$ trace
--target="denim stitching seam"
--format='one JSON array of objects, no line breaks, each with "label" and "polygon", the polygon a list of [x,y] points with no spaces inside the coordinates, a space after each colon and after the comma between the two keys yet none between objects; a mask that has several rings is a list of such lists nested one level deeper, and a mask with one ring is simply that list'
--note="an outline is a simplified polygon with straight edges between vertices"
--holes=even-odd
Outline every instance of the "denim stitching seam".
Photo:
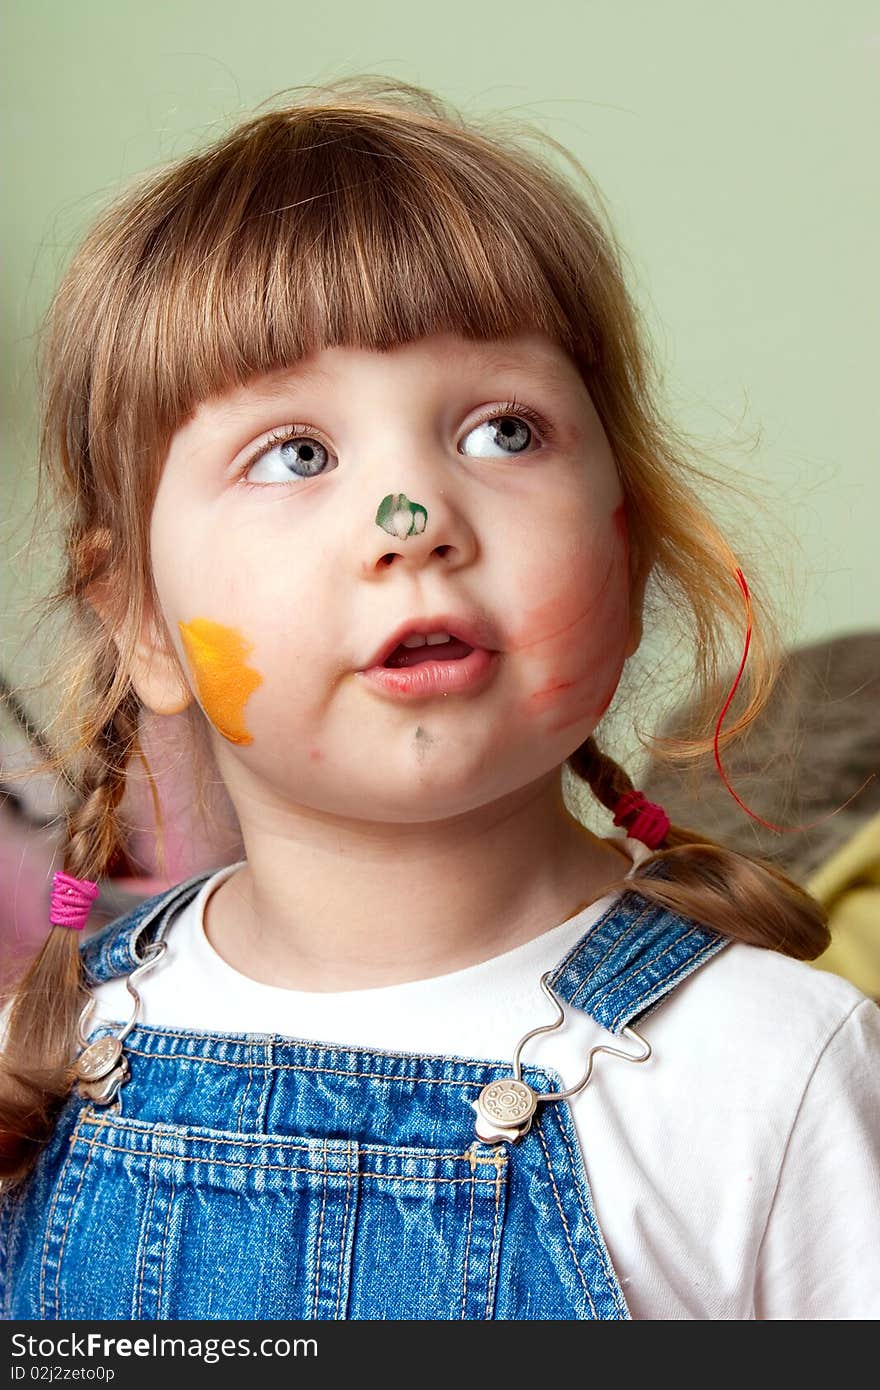
[{"label": "denim stitching seam", "polygon": [[568,1246],[577,1271],[582,1283],[585,1295],[591,1309],[594,1320],[598,1320],[594,1303],[590,1294],[589,1288],[572,1242],[569,1228],[557,1186],[551,1158],[549,1151],[541,1126],[537,1124],[536,1129],[545,1156],[557,1206],[563,1225]]},{"label": "denim stitching seam", "polygon": [[[220,1158],[205,1159],[175,1154],[162,1156],[172,1158],[175,1162],[198,1163],[209,1163],[226,1167],[268,1171],[302,1172],[320,1176],[340,1176],[339,1170],[319,1169],[307,1166],[276,1164],[240,1163]],[[365,1170],[360,1175],[383,1181],[445,1183],[460,1184],[470,1182],[472,1177],[450,1178],[401,1174],[388,1174]],[[132,1156],[152,1157],[150,1150],[132,1149],[84,1138],[81,1142],[89,1147],[118,1152]],[[495,1179],[488,1175],[474,1179],[487,1184],[493,1183]]]},{"label": "denim stitching seam", "polygon": [[[568,1153],[569,1160],[574,1173],[575,1166],[573,1154],[564,1123],[560,1120],[559,1128]],[[580,1188],[575,1176],[574,1186],[576,1198],[581,1209],[581,1213],[585,1220],[588,1220],[587,1211]]]},{"label": "denim stitching seam", "polygon": [[[273,1067],[280,1071],[297,1071],[315,1075],[336,1075],[364,1079],[373,1079],[390,1083],[402,1082],[453,1086],[458,1087],[471,1087],[477,1084],[474,1080],[460,1080],[441,1077],[436,1078],[357,1071],[339,1068],[323,1067],[302,1064],[273,1061]],[[175,1057],[178,1064],[182,1061],[192,1061],[202,1065],[207,1064],[242,1069],[248,1066],[248,1062],[235,1062],[215,1057],[214,1056]],[[129,1054],[146,1058],[163,1058],[164,1054],[135,1048],[127,1045],[125,1050]],[[227,1042],[228,1038],[221,1038],[206,1034],[200,1034],[200,1040]],[[500,1068],[505,1066],[505,1062],[488,1059],[488,1066],[496,1065]],[[192,1037],[190,1033],[170,1035],[183,1038]],[[473,1062],[474,1067],[486,1066],[486,1062]]]},{"label": "denim stitching seam", "polygon": [[460,1318],[464,1320],[466,1316],[466,1306],[469,1269],[469,1258],[473,1221],[474,1204],[476,1181],[475,1170],[472,1170],[466,1247],[464,1254],[463,1280]]},{"label": "denim stitching seam", "polygon": [[[273,1138],[268,1134],[252,1140],[236,1134],[229,1138],[204,1138],[200,1136],[188,1136],[196,1142],[216,1143],[239,1148],[246,1147],[265,1147],[269,1145],[282,1146],[288,1149],[309,1149],[311,1142],[284,1136]],[[425,1149],[415,1153],[404,1146],[383,1146],[384,1152],[404,1153],[409,1160],[415,1162],[429,1162],[441,1159],[454,1159],[472,1162],[494,1164],[494,1158],[472,1158],[468,1152]],[[112,1127],[117,1131],[134,1135],[142,1133],[149,1139],[154,1128],[146,1122],[135,1124],[130,1121]],[[173,1136],[173,1129],[164,1126],[161,1132],[168,1137]],[[100,1125],[106,1124],[103,1118],[94,1122]],[[151,1151],[133,1150],[132,1152],[142,1153]]]},{"label": "denim stitching seam", "polygon": [[[621,990],[631,980],[652,967],[703,929],[695,925],[685,935],[667,943],[656,954],[645,959],[641,959],[616,980],[610,982],[602,989],[593,1002],[598,1001],[619,987]],[[668,986],[665,978],[659,986],[655,983],[649,986],[645,992],[649,993],[652,989]],[[670,981],[674,980],[675,971],[668,977]],[[689,957],[683,964],[689,963]],[[642,998],[639,994],[637,1001]]]},{"label": "denim stitching seam", "polygon": [[249,1092],[252,1081],[252,1060],[253,1044],[249,1041],[247,1051],[247,1059],[246,1064],[248,1074],[246,1083],[242,1088],[238,1107],[237,1118],[237,1125],[240,1130],[243,1129],[243,1120],[245,1105]]},{"label": "denim stitching seam", "polygon": [[[627,940],[656,908],[656,904],[647,904],[643,902],[632,921],[628,923],[623,931],[612,933],[607,948],[595,962],[583,978],[582,984],[590,980],[613,952],[617,946]],[[571,959],[566,965],[566,972],[571,965],[576,963],[581,955],[586,954],[588,958],[599,937],[594,928],[582,940],[573,953]],[[608,923],[607,927],[612,927],[614,923]]]},{"label": "denim stitching seam", "polygon": [[[654,965],[673,950],[682,945],[703,929],[695,925],[686,933],[665,944],[656,954],[647,958],[641,958],[623,973],[603,986],[590,1001],[591,1008],[595,1008],[608,994],[616,990],[624,990],[629,981]],[[657,945],[662,943],[653,943]]]},{"label": "denim stitching seam", "polygon": [[599,970],[601,966],[605,964],[614,951],[625,943],[636,931],[648,913],[646,909],[630,925],[625,932],[615,936],[604,953],[594,964],[584,977],[568,1001],[571,1004],[575,1004],[583,995]]},{"label": "denim stitching seam", "polygon": [[137,1294],[134,1316],[137,1320],[142,1318],[142,1298],[144,1271],[147,1257],[147,1248],[149,1241],[149,1232],[156,1191],[158,1186],[158,1167],[154,1164],[151,1182],[148,1206],[144,1222],[144,1246],[140,1258],[140,1270],[137,1287]]},{"label": "denim stitching seam", "polygon": [[71,1201],[66,1221],[61,1235],[61,1239],[58,1251],[55,1281],[55,1307],[57,1312],[60,1299],[60,1276],[63,1259],[64,1250],[71,1220],[74,1212],[85,1175],[91,1160],[91,1154],[89,1154],[82,1168],[76,1190]]},{"label": "denim stitching seam", "polygon": [[322,1186],[322,1196],[315,1264],[313,1308],[312,1319],[316,1321],[317,1317],[320,1275],[321,1250],[327,1191],[327,1171],[326,1167],[327,1159],[327,1143],[324,1139],[322,1146],[324,1180]]},{"label": "denim stitching seam", "polygon": [[83,1117],[84,1109],[79,1114],[71,1139],[69,1153],[62,1166],[56,1184],[55,1190],[48,1214],[41,1258],[39,1287],[40,1309],[40,1320],[46,1320],[45,1289],[45,1275],[49,1241],[56,1206],[63,1187],[68,1167],[73,1158],[76,1136]]},{"label": "denim stitching seam", "polygon": [[343,1216],[343,1223],[340,1244],[340,1253],[337,1282],[337,1293],[335,1309],[335,1317],[338,1321],[341,1299],[342,1281],[347,1239],[348,1217],[353,1181],[352,1166],[353,1146],[349,1145],[347,1149],[349,1181],[346,1190],[346,1198]]},{"label": "denim stitching seam", "polygon": [[157,1317],[161,1316],[163,1282],[166,1262],[166,1253],[171,1215],[173,1209],[175,1193],[175,1186],[172,1178],[169,1193],[160,1253],[160,1265],[157,1292]]},{"label": "denim stitching seam", "polygon": [[[580,1184],[577,1179],[574,1156],[563,1119],[561,1115],[557,1115],[558,1127],[567,1150],[572,1170],[572,1178],[576,1196],[585,1224],[590,1228],[595,1217],[591,1215],[586,1206]],[[617,1284],[616,1273],[610,1268],[603,1251],[601,1242],[597,1243],[594,1237],[593,1243],[611,1289],[615,1304],[621,1313],[629,1311],[620,1304],[617,1294]]]},{"label": "denim stitching seam", "polygon": [[489,1277],[487,1285],[487,1293],[485,1309],[485,1320],[490,1320],[491,1310],[493,1304],[497,1275],[500,1246],[500,1227],[499,1223],[500,1209],[501,1175],[503,1167],[506,1171],[506,1158],[499,1154],[496,1158],[496,1165],[495,1196],[492,1239],[489,1264]]},{"label": "denim stitching seam", "polygon": [[[717,941],[710,941],[703,946],[700,951],[684,962],[674,974],[665,978],[662,984],[646,991],[635,1001],[631,1000],[622,1006],[613,1020],[612,1027],[616,1026],[627,1014],[632,1018],[655,998],[661,998],[673,988],[678,982],[696,969],[705,957],[713,954],[721,948]],[[722,941],[721,946],[728,944]]]},{"label": "denim stitching seam", "polygon": [[[622,915],[626,916],[630,909],[623,907],[623,898],[611,904],[602,915],[588,930],[588,934],[575,941],[565,954],[553,968],[553,975],[556,980],[567,972],[570,965],[585,951],[606,935],[613,924],[613,920]],[[638,895],[641,901],[632,909],[643,913],[646,909],[645,900]]]}]

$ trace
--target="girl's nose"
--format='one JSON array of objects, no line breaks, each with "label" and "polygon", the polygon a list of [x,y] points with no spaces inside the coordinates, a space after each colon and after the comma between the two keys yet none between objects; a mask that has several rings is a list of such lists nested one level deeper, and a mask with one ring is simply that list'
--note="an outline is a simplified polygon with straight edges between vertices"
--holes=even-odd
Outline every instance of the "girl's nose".
[{"label": "girl's nose", "polygon": [[433,492],[429,504],[403,492],[390,493],[381,498],[367,525],[365,563],[368,569],[389,565],[394,558],[399,557],[422,564],[435,552],[445,558],[451,553],[457,555],[460,561],[468,556],[473,548],[473,534],[465,519],[454,511],[445,500],[445,493],[438,489]]}]

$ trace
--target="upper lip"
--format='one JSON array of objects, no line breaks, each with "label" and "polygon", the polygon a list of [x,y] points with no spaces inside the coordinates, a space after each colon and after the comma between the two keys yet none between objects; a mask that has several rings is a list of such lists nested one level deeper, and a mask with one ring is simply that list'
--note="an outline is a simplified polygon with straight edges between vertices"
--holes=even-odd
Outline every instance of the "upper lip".
[{"label": "upper lip", "polygon": [[383,664],[402,641],[412,634],[428,635],[433,633],[446,632],[452,637],[459,638],[471,647],[494,651],[496,638],[489,624],[479,617],[465,617],[448,614],[443,614],[430,617],[418,617],[407,620],[401,624],[386,638],[368,661],[363,669]]}]

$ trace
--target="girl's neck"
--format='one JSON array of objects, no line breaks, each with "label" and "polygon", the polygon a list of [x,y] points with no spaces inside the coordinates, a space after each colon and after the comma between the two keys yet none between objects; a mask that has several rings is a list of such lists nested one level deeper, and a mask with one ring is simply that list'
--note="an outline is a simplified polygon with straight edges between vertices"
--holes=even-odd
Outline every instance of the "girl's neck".
[{"label": "girl's neck", "polygon": [[279,840],[278,835],[244,834],[248,862],[214,891],[205,907],[205,930],[212,947],[237,971],[260,982],[293,989],[321,992],[376,988],[449,973],[490,958],[546,932],[605,895],[632,865],[624,847],[593,835],[570,816],[563,802],[556,775],[514,801],[485,808],[453,823],[382,827],[351,827],[346,835],[336,822],[323,834],[310,818],[307,834]]}]

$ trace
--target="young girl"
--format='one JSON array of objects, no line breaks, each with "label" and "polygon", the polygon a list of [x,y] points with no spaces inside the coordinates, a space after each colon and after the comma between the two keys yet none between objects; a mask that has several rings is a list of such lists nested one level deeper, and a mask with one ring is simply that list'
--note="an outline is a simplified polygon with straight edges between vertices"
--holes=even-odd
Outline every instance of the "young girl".
[{"label": "young girl", "polygon": [[[748,697],[715,748],[750,725],[773,686],[772,627],[690,482],[684,443],[655,407],[647,355],[612,234],[573,185],[509,137],[470,125],[422,90],[362,79],[262,115],[129,192],[90,231],[56,295],[46,340],[43,452],[67,516],[65,581],[81,653],[64,668],[70,744],[58,761],[79,789],[44,946],[11,998],[2,1075],[2,1307],[6,1319],[862,1319],[880,1314],[880,1213],[877,1203],[879,1011],[851,983],[807,967],[828,941],[822,909],[782,872],[672,824],[596,740],[649,613],[689,612],[705,720],[679,756],[705,752],[720,705],[714,674],[725,636],[751,636]],[[189,720],[202,777],[220,776],[238,813],[246,857],[162,891],[97,933],[79,933],[121,835],[117,811],[144,711]],[[561,795],[565,765],[610,813],[608,837],[588,832]]]}]

